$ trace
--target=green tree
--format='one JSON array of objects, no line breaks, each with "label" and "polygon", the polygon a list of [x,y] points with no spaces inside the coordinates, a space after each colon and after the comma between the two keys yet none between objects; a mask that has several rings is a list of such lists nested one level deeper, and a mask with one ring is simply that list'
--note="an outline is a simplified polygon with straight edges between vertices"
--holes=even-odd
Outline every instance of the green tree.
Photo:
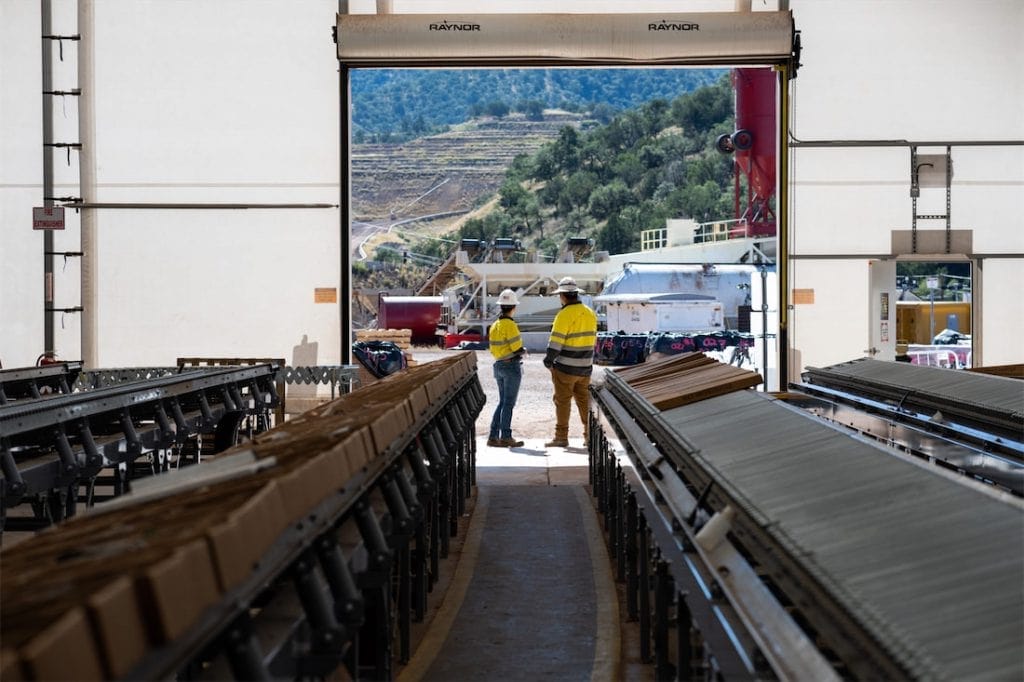
[{"label": "green tree", "polygon": [[677,98],[670,107],[672,120],[683,128],[688,135],[695,135],[732,115],[734,97],[729,76],[725,74],[714,86],[702,88],[685,97]]},{"label": "green tree", "polygon": [[721,187],[713,181],[709,180],[701,184],[689,184],[681,190],[680,206],[683,217],[689,217],[701,222],[710,221],[729,214],[727,211],[723,211],[721,201],[723,197]]},{"label": "green tree", "polygon": [[506,176],[519,182],[524,181],[534,176],[535,170],[535,165],[532,157],[527,154],[520,153],[515,156],[512,161],[506,172]]},{"label": "green tree", "polygon": [[513,212],[517,210],[518,206],[526,202],[529,194],[517,180],[507,178],[499,189],[499,205],[508,212]]},{"label": "green tree", "polygon": [[585,234],[589,234],[595,226],[595,222],[588,212],[582,209],[574,209],[566,216],[565,223],[565,231],[570,234],[576,235]]},{"label": "green tree", "polygon": [[501,100],[495,100],[486,104],[484,108],[484,114],[498,118],[502,118],[508,115],[510,111],[509,105],[505,102]]},{"label": "green tree", "polygon": [[543,239],[543,216],[537,200],[535,196],[531,195],[525,204],[520,205],[520,210],[518,216],[522,222],[522,229],[516,227],[516,232],[530,234],[535,227],[540,231],[540,235]]},{"label": "green tree", "polygon": [[573,126],[566,126],[561,129],[557,140],[551,145],[551,151],[553,162],[566,173],[570,173],[578,169],[579,165],[580,139],[577,131]]},{"label": "green tree", "polygon": [[613,165],[613,170],[614,176],[618,178],[631,187],[637,184],[641,179],[647,170],[644,164],[638,156],[634,152],[631,151],[620,154]]},{"label": "green tree", "polygon": [[550,180],[556,177],[559,171],[559,165],[555,156],[554,144],[549,144],[544,146],[535,153],[532,168],[532,178],[543,181]]},{"label": "green tree", "polygon": [[615,116],[618,112],[617,108],[605,102],[601,102],[596,104],[595,104],[591,110],[591,114],[597,121],[603,125],[608,124]]},{"label": "green tree", "polygon": [[565,180],[560,176],[552,176],[538,192],[538,198],[543,205],[550,207],[557,207],[565,185]]},{"label": "green tree", "polygon": [[524,114],[528,120],[535,121],[539,121],[543,120],[544,104],[541,100],[535,99],[518,102],[516,109]]},{"label": "green tree", "polygon": [[636,223],[639,216],[637,207],[627,207],[622,213],[613,215],[604,226],[598,232],[595,242],[598,249],[607,251],[611,254],[626,253],[637,249],[639,242],[639,233],[636,229]]},{"label": "green tree", "polygon": [[660,98],[647,102],[641,109],[641,114],[644,124],[644,133],[647,137],[655,135],[665,127],[668,120],[668,114],[670,110],[670,105],[668,101]]},{"label": "green tree", "polygon": [[588,204],[591,194],[597,186],[597,178],[594,173],[587,171],[580,171],[574,173],[567,178],[563,191],[559,198],[559,212],[563,215],[567,215],[572,209],[584,207]]},{"label": "green tree", "polygon": [[596,220],[601,221],[606,219],[611,215],[619,211],[633,200],[633,195],[624,181],[617,178],[610,183],[595,188],[591,194],[588,205],[589,212]]}]

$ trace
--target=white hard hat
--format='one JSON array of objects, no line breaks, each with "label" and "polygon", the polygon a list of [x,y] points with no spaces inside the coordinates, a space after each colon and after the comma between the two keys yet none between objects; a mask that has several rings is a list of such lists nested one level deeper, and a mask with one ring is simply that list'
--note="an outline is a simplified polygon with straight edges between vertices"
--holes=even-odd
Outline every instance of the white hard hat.
[{"label": "white hard hat", "polygon": [[558,284],[558,287],[555,291],[555,293],[576,293],[580,291],[574,278],[567,276],[561,279]]},{"label": "white hard hat", "polygon": [[510,289],[505,289],[499,294],[497,301],[500,306],[518,306],[518,300],[514,291]]}]

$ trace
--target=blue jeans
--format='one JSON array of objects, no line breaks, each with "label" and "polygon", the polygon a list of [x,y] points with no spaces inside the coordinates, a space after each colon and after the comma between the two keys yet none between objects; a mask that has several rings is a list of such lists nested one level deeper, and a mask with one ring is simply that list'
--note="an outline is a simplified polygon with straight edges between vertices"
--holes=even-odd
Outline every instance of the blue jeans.
[{"label": "blue jeans", "polygon": [[498,389],[499,400],[491,420],[489,438],[495,439],[499,438],[512,439],[511,427],[512,413],[517,400],[523,373],[521,360],[507,361],[495,362],[493,366],[493,373]]}]

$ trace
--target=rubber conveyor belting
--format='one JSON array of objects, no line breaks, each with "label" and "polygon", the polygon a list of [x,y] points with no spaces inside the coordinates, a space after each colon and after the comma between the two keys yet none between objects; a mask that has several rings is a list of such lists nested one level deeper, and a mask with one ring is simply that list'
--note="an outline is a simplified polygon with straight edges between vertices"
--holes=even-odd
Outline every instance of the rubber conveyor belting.
[{"label": "rubber conveyor belting", "polygon": [[[778,552],[787,554],[865,629],[866,642],[886,651],[910,676],[929,679],[1015,678],[1024,667],[1024,505],[1021,501],[955,477],[847,433],[781,402],[749,391],[741,391],[665,411],[654,417],[669,435],[681,436],[687,447],[658,443],[672,457],[688,459],[679,466],[714,482],[711,503],[737,505],[743,518],[760,527],[756,532],[772,539]],[[773,558],[753,556],[769,565]]]},{"label": "rubber conveyor belting", "polygon": [[809,383],[848,391],[874,399],[891,401],[903,408],[933,413],[939,411],[945,419],[1019,441],[1024,440],[1024,384],[1020,380],[998,376],[901,363],[886,362],[864,358],[822,368],[807,368],[804,374]]}]

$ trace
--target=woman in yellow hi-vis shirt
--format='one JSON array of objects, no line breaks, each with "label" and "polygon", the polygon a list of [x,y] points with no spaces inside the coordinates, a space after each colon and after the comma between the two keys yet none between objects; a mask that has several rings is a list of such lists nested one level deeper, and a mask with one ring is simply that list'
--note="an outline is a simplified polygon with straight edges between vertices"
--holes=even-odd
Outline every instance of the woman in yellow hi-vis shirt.
[{"label": "woman in yellow hi-vis shirt", "polygon": [[511,425],[513,409],[516,403],[523,375],[522,358],[525,352],[519,330],[512,316],[518,302],[515,292],[510,289],[506,289],[497,297],[501,312],[496,322],[491,326],[488,334],[490,351],[494,357],[493,373],[498,387],[499,401],[492,417],[487,445],[497,447],[521,447],[525,442],[512,438]]}]

